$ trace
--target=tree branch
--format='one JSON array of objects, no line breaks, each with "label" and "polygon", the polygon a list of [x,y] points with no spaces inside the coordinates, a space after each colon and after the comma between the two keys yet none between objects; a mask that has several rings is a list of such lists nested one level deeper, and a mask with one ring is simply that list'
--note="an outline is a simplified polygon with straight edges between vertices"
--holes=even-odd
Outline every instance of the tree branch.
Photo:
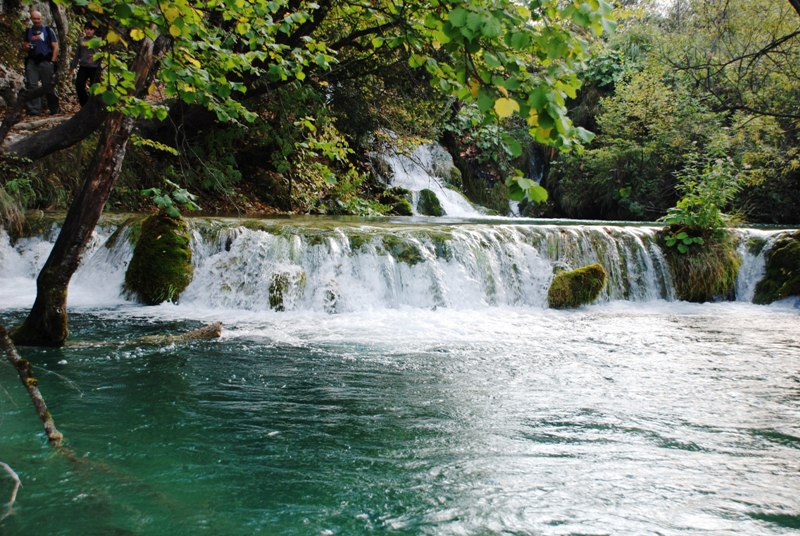
[{"label": "tree branch", "polygon": [[800,0],[789,0],[789,2],[798,14],[800,17]]},{"label": "tree branch", "polygon": [[0,462],[0,468],[3,468],[11,477],[14,481],[15,485],[13,489],[9,500],[5,507],[6,511],[3,515],[0,515],[0,521],[12,513],[13,509],[13,505],[15,501],[18,489],[21,485],[21,482],[16,472],[7,464],[3,462]]},{"label": "tree branch", "polygon": [[38,380],[33,376],[31,363],[21,358],[17,352],[15,347],[4,327],[0,325],[0,346],[5,352],[9,361],[16,369],[20,378],[30,397],[39,417],[43,424],[45,432],[52,447],[60,447],[64,436],[58,431],[42,395],[38,388]]}]

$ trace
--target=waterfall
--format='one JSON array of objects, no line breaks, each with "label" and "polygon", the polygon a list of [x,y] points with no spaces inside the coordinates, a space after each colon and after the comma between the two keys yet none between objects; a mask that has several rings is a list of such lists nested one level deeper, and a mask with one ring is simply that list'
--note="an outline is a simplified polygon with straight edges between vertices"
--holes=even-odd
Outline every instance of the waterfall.
[{"label": "waterfall", "polygon": [[432,143],[418,145],[410,154],[402,154],[393,150],[388,151],[380,156],[385,162],[391,171],[391,184],[408,190],[413,194],[411,203],[414,214],[419,214],[417,207],[421,190],[426,189],[433,191],[439,200],[446,216],[463,218],[468,217],[478,217],[483,215],[481,209],[472,204],[463,194],[447,186],[446,179],[450,174],[454,166],[452,158],[442,146]]},{"label": "waterfall", "polygon": [[[194,279],[181,297],[181,303],[199,307],[252,310],[304,310],[334,313],[392,308],[440,308],[468,309],[492,306],[547,307],[547,291],[556,269],[572,269],[599,261],[610,277],[599,301],[632,301],[675,300],[675,293],[666,261],[654,238],[657,228],[645,226],[523,224],[518,222],[411,224],[388,221],[365,223],[319,220],[221,220],[190,219],[193,231]],[[114,227],[99,228],[70,287],[70,304],[90,305],[124,302],[121,291],[126,267],[133,252],[128,228],[123,224],[113,235]],[[0,234],[0,301],[3,307],[29,307],[35,291],[35,278],[54,241],[54,233],[19,240],[13,246],[6,234]],[[735,292],[739,301],[751,301],[754,289],[764,270],[764,253],[781,232],[760,230],[737,230],[742,262]]]}]

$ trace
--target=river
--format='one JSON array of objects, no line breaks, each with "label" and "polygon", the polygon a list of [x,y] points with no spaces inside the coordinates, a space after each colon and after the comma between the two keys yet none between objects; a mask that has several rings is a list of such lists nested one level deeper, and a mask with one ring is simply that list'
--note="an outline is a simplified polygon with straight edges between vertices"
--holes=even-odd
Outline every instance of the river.
[{"label": "river", "polygon": [[[758,535],[797,534],[800,519],[800,311],[792,301],[761,307],[748,302],[761,269],[757,253],[744,260],[735,302],[692,304],[675,301],[648,227],[477,223],[296,221],[243,222],[218,220],[195,223],[195,279],[179,303],[144,308],[120,296],[120,284],[131,249],[124,239],[104,246],[113,229],[101,229],[70,290],[71,339],[83,344],[59,349],[21,349],[36,367],[42,390],[76,460],[52,452],[12,367],[0,365],[0,460],[11,465],[23,481],[13,511],[0,520],[2,535],[367,534],[739,534]],[[22,319],[33,301],[36,267],[44,260],[50,240],[36,238],[12,244],[0,240],[0,322],[10,326]],[[554,264],[577,265],[596,259],[608,264],[611,283],[597,304],[570,311],[548,310],[544,297]],[[158,346],[130,343],[142,335],[181,332],[218,319],[225,324],[221,339]],[[279,312],[267,294],[276,273],[287,281]],[[777,232],[746,230],[742,238],[770,241]],[[0,473],[0,502],[10,494],[12,481]]]}]

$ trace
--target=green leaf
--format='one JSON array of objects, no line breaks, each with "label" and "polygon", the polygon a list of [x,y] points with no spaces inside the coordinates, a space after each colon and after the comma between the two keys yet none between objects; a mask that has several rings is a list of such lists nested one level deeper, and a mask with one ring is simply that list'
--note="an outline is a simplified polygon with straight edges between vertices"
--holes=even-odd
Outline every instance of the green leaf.
[{"label": "green leaf", "polygon": [[425,56],[417,54],[412,54],[409,58],[408,63],[410,67],[415,68],[420,67],[425,64],[426,58]]},{"label": "green leaf", "polygon": [[482,36],[488,39],[494,39],[498,37],[502,32],[502,27],[500,21],[494,17],[490,17],[485,21],[484,25],[481,30]]},{"label": "green leaf", "polygon": [[520,143],[513,137],[507,134],[502,134],[501,139],[502,137],[503,142],[508,150],[512,157],[516,158],[522,154],[522,148]]},{"label": "green leaf", "polygon": [[542,203],[546,202],[548,198],[548,194],[547,190],[543,187],[537,184],[532,186],[527,190],[526,195],[529,200],[536,203]]},{"label": "green leaf", "polygon": [[448,16],[448,20],[451,25],[455,28],[459,28],[463,27],[466,23],[469,12],[459,6],[451,11]]},{"label": "green leaf", "polygon": [[531,43],[531,36],[526,32],[516,32],[511,35],[509,45],[516,50],[521,51],[526,51]]},{"label": "green leaf", "polygon": [[495,102],[494,98],[485,88],[481,88],[477,100],[477,104],[480,111],[485,112],[489,110],[493,107]]},{"label": "green leaf", "polygon": [[119,101],[119,96],[113,91],[107,91],[101,94],[101,98],[104,104],[109,105],[109,106],[113,105]]}]

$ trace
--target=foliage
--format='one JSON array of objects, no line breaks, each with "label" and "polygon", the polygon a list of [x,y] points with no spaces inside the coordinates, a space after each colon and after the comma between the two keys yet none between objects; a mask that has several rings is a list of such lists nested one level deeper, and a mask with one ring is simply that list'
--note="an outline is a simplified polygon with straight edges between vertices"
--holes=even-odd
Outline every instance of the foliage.
[{"label": "foliage", "polygon": [[[73,5],[82,16],[102,22],[101,36],[91,41],[106,65],[104,79],[92,89],[106,105],[130,115],[166,119],[168,112],[165,103],[173,99],[210,109],[220,121],[253,121],[258,117],[244,97],[251,92],[264,93],[265,84],[273,90],[290,83],[308,87],[324,87],[354,78],[364,64],[371,63],[371,71],[402,61],[423,73],[435,92],[475,105],[484,124],[494,123],[517,114],[537,140],[569,150],[590,139],[590,133],[572,125],[567,116],[566,99],[574,95],[581,83],[576,74],[588,54],[589,38],[611,30],[611,5],[604,0],[587,0],[565,3],[554,0],[539,0],[525,6],[506,0],[449,3],[438,0],[417,1],[402,4],[380,1],[365,5],[334,1],[323,3],[281,0],[254,3],[183,0],[144,0],[133,5],[119,0],[74,0]],[[169,50],[159,63],[158,82],[149,87],[147,96],[135,93],[134,73],[130,66],[136,48],[148,39],[169,39]],[[296,140],[284,140],[281,152],[287,157],[297,149]],[[310,151],[325,150],[314,146],[309,136],[302,136]],[[314,171],[327,174],[320,166]]]},{"label": "foliage", "polygon": [[754,0],[746,2],[710,2],[699,0],[691,0],[686,5],[675,31],[661,40],[657,50],[663,62],[704,90],[713,108],[722,111],[744,110],[754,114],[800,119],[797,103],[800,98],[800,20],[788,1]]},{"label": "foliage", "polygon": [[177,184],[167,179],[163,179],[165,184],[170,190],[163,190],[160,188],[149,188],[141,191],[141,195],[150,198],[155,205],[165,214],[172,218],[180,218],[180,213],[179,206],[193,211],[201,209],[196,203],[196,196]]},{"label": "foliage", "polygon": [[654,219],[675,202],[675,175],[682,167],[689,152],[708,146],[721,131],[720,120],[693,97],[688,89],[672,80],[660,65],[650,63],[644,71],[630,74],[628,78],[617,86],[614,95],[601,99],[601,112],[597,119],[601,134],[581,156],[565,155],[553,166],[553,182],[562,208],[568,216],[620,219]]},{"label": "foliage", "polygon": [[[760,0],[753,2],[704,2],[700,0],[687,0],[656,10],[652,2],[628,3],[616,13],[620,28],[604,42],[595,41],[596,52],[586,67],[587,87],[573,105],[577,122],[598,134],[580,158],[571,154],[561,155],[545,180],[559,210],[569,217],[652,220],[663,215],[680,198],[676,178],[692,154],[715,158],[723,152],[737,169],[748,171],[730,207],[755,221],[795,223],[800,193],[800,174],[797,155],[800,148],[797,125],[800,90],[800,45],[800,21],[788,3]],[[622,76],[612,81],[602,73],[618,73],[608,62],[618,57]],[[604,65],[609,69],[593,69],[593,64]]]},{"label": "foliage", "polygon": [[668,210],[667,215],[661,219],[669,225],[663,236],[666,246],[677,249],[681,253],[687,253],[691,245],[702,245],[704,241],[703,237],[721,238],[730,219],[722,211],[733,199],[742,184],[742,179],[732,160],[724,155],[699,155],[691,154],[686,165],[678,175],[680,183],[677,189],[684,194],[675,207]]}]

